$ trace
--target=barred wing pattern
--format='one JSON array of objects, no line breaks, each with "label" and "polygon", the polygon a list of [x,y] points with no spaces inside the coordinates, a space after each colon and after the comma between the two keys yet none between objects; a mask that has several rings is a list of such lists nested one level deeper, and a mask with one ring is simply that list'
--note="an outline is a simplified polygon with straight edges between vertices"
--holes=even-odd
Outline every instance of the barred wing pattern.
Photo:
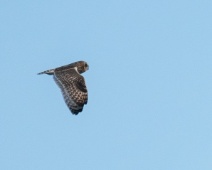
[{"label": "barred wing pattern", "polygon": [[83,110],[84,103],[85,104],[87,104],[88,96],[87,89],[85,83],[84,77],[79,74],[76,70],[75,68],[71,68],[63,70],[62,70],[58,68],[54,70],[54,79],[57,84],[61,90],[65,101],[68,107],[72,113],[76,115]]}]

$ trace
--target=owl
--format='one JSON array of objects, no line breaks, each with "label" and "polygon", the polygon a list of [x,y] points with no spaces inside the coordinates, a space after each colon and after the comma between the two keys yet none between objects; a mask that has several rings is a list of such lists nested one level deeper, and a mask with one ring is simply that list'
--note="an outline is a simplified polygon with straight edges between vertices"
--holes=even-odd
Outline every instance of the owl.
[{"label": "owl", "polygon": [[84,105],[87,104],[88,100],[88,93],[84,78],[81,74],[88,70],[89,68],[88,64],[84,61],[79,61],[70,64],[53,69],[48,70],[38,73],[38,75],[42,74],[53,75],[54,80],[61,90],[65,102],[72,114],[76,115],[80,112],[82,112]]}]

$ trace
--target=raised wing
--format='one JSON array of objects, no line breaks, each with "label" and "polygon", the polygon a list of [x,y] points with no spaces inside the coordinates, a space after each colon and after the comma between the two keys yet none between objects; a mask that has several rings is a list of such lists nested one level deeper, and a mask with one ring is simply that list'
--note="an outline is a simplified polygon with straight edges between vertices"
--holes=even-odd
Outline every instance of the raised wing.
[{"label": "raised wing", "polygon": [[72,113],[76,115],[83,110],[84,103],[85,104],[87,104],[88,96],[87,90],[85,82],[84,77],[79,74],[75,69],[76,68],[71,68],[63,70],[59,69],[55,69],[54,75],[54,79],[56,83],[57,83],[61,90],[65,101],[68,107]]}]

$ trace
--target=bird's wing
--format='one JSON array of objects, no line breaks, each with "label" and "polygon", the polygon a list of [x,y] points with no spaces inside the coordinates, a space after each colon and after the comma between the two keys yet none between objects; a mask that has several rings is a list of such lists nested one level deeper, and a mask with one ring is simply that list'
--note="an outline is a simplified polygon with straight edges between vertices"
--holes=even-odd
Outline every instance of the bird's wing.
[{"label": "bird's wing", "polygon": [[61,90],[65,101],[68,107],[72,113],[77,115],[77,114],[83,110],[84,103],[85,104],[87,104],[88,98],[88,94],[85,82],[84,77],[79,74],[74,68],[69,68],[71,69],[65,70],[55,69],[54,75],[54,79],[56,83],[57,83]]}]

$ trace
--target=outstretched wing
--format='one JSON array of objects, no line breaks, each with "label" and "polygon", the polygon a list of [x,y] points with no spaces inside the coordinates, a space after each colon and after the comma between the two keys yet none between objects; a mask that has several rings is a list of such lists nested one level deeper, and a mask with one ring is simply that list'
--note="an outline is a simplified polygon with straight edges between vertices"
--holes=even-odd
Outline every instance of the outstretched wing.
[{"label": "outstretched wing", "polygon": [[61,90],[65,101],[68,107],[72,113],[76,115],[83,110],[84,103],[85,104],[87,104],[88,96],[87,90],[85,82],[84,77],[79,74],[75,69],[76,68],[65,69],[67,70],[61,70],[58,68],[59,69],[55,69],[54,75],[54,79],[56,83],[57,83]]}]

